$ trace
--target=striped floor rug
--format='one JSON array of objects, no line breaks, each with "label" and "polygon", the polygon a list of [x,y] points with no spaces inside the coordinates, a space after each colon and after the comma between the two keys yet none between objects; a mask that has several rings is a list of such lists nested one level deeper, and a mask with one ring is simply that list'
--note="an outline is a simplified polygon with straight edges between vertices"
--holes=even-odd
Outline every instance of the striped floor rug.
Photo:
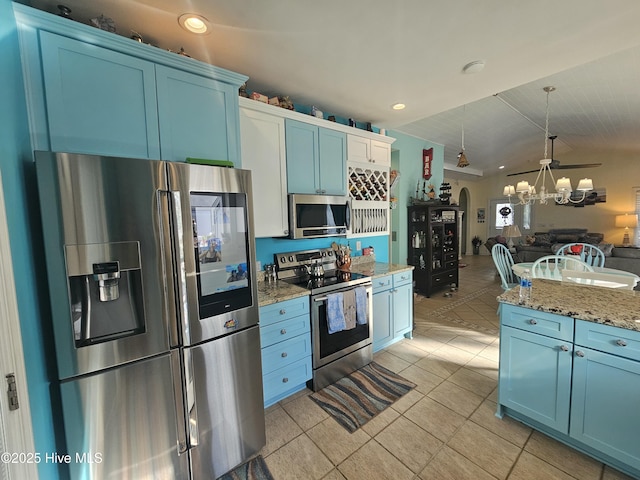
[{"label": "striped floor rug", "polygon": [[274,480],[262,456],[259,455],[244,464],[237,467],[232,471],[219,478],[219,480]]},{"label": "striped floor rug", "polygon": [[335,383],[311,395],[311,398],[340,424],[351,433],[366,423],[398,399],[415,387],[415,384],[409,381],[374,362],[372,362],[359,370],[339,380]]}]

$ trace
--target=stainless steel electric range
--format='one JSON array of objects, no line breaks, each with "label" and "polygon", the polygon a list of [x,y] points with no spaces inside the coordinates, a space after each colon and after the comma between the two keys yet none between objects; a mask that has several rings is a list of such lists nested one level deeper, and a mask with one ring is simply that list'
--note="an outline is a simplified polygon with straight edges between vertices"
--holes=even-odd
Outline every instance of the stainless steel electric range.
[{"label": "stainless steel electric range", "polygon": [[[337,270],[335,253],[331,248],[282,253],[274,255],[278,279],[307,288],[310,292],[311,329],[313,352],[313,378],[309,385],[315,392],[371,362],[373,354],[372,345],[373,332],[372,283],[369,276],[354,272]],[[357,324],[355,328],[329,334],[326,305],[328,293],[346,292],[362,286],[366,291],[367,299],[367,324]]]}]

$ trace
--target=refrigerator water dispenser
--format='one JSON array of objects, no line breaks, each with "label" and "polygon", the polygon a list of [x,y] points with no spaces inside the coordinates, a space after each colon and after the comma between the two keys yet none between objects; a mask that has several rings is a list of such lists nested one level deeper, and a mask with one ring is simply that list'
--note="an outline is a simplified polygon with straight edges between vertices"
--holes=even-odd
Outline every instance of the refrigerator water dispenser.
[{"label": "refrigerator water dispenser", "polygon": [[142,277],[138,242],[119,242],[113,243],[86,245],[73,245],[65,247],[70,299],[75,345],[81,347],[139,334],[145,332],[144,306],[142,290]]}]

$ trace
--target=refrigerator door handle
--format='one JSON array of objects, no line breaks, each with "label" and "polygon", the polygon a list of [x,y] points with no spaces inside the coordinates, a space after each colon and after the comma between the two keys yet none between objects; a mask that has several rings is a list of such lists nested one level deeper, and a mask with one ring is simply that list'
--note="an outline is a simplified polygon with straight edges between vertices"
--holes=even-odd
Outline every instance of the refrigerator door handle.
[{"label": "refrigerator door handle", "polygon": [[176,412],[176,422],[178,449],[178,455],[185,454],[188,450],[185,412],[185,405],[182,390],[182,369],[180,360],[180,354],[178,350],[171,350],[171,370]]},{"label": "refrigerator door handle", "polygon": [[184,351],[184,370],[185,374],[184,383],[184,389],[186,401],[186,416],[188,424],[189,434],[189,448],[198,445],[199,436],[196,399],[196,388],[194,370],[191,349],[187,348]]},{"label": "refrigerator door handle", "polygon": [[[176,294],[176,300],[175,304],[178,311],[177,324],[177,328],[181,328],[182,345],[191,345],[191,340],[190,331],[188,325],[189,313],[189,309],[187,297],[187,285],[185,259],[186,246],[183,225],[181,195],[180,191],[171,191],[171,204],[172,210],[171,214],[174,243],[173,254],[176,272],[175,281],[177,285]],[[191,251],[192,244],[188,251]]]},{"label": "refrigerator door handle", "polygon": [[[188,314],[186,299],[186,277],[184,259],[184,241],[182,225],[180,221],[180,192],[158,191],[158,197],[159,209],[158,213],[161,239],[161,251],[164,273],[164,281],[167,299],[164,306],[165,320],[169,333],[170,347],[177,347],[185,343],[188,339],[188,330],[180,330],[183,323],[182,318]],[[181,343],[181,334],[183,335]]]},{"label": "refrigerator door handle", "polygon": [[177,309],[176,276],[174,261],[173,263],[174,251],[171,235],[171,209],[170,192],[164,191],[158,191],[158,214],[161,256],[162,258],[164,283],[166,296],[163,307],[165,325],[167,326],[169,335],[170,347],[178,347],[180,343],[179,330],[179,313]]}]

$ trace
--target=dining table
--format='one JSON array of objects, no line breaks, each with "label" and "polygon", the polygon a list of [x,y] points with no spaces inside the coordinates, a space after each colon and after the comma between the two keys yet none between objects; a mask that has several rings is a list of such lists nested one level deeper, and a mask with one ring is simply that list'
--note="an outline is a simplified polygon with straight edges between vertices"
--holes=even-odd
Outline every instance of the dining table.
[{"label": "dining table", "polygon": [[[626,279],[631,278],[633,282],[634,288],[640,280],[640,276],[633,273],[617,269],[610,268],[606,267],[597,267],[593,266],[593,271],[609,275],[615,275],[623,277]],[[520,278],[526,269],[531,270],[534,262],[522,262],[513,264],[512,269],[515,274]],[[558,276],[557,278],[548,278],[551,280],[562,280],[562,276]]]}]

